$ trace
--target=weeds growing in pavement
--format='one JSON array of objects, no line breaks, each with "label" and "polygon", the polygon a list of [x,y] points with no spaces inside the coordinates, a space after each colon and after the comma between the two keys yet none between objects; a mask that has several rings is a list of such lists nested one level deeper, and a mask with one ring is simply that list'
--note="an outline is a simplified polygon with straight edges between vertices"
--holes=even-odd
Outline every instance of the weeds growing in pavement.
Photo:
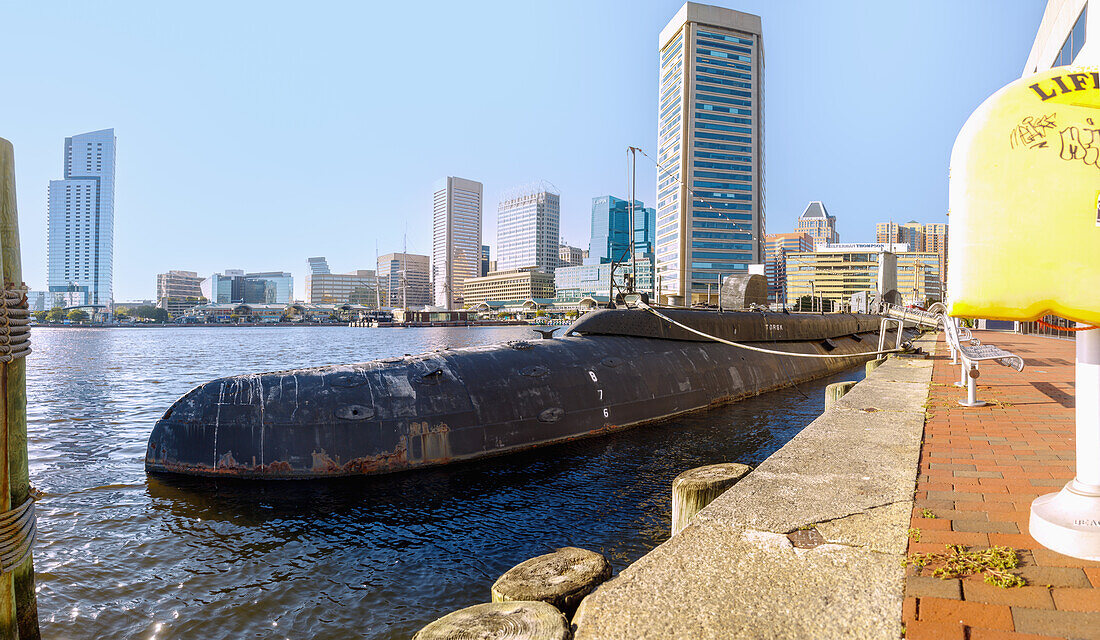
[{"label": "weeds growing in pavement", "polygon": [[986,583],[1003,588],[1026,586],[1026,580],[1021,576],[1010,571],[1017,568],[1019,560],[1017,550],[1004,546],[995,546],[987,549],[967,551],[962,545],[952,545],[948,544],[944,553],[920,553],[912,555],[903,560],[903,566],[914,566],[918,575],[929,565],[940,565],[932,571],[932,575],[944,579],[962,578],[972,575],[982,574]]},{"label": "weeds growing in pavement", "polygon": [[923,508],[921,512],[921,517],[928,519],[934,519],[938,517],[929,509]]}]

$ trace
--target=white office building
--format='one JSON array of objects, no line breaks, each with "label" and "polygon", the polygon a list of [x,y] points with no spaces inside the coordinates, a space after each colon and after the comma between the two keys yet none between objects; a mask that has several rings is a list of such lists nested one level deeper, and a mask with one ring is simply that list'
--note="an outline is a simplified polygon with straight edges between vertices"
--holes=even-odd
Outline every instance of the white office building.
[{"label": "white office building", "polygon": [[1093,64],[1100,63],[1100,16],[1094,11],[1090,21],[1087,0],[1049,0],[1023,71],[1022,77],[1059,66],[1088,63]]},{"label": "white office building", "polygon": [[48,274],[48,289],[56,304],[65,306],[108,305],[113,301],[113,237],[116,140],[113,129],[106,129],[65,138],[64,179],[50,181],[48,195],[47,266]]},{"label": "white office building", "polygon": [[560,195],[547,184],[538,183],[514,188],[504,193],[498,207],[497,236],[497,269],[501,271],[531,267],[535,267],[543,273],[552,274],[560,262]]},{"label": "white office building", "polygon": [[692,2],[686,3],[659,34],[659,85],[657,150],[659,166],[657,191],[656,272],[662,299],[687,302],[706,300],[708,287],[713,288],[722,274],[747,273],[749,265],[763,262],[765,226],[764,187],[764,57],[759,16]]},{"label": "white office building", "polygon": [[456,177],[446,177],[435,183],[433,191],[433,244],[431,260],[431,280],[434,286],[433,297],[435,306],[447,309],[459,309],[463,307],[463,284],[465,279],[478,277],[481,270],[483,185],[478,182]]}]

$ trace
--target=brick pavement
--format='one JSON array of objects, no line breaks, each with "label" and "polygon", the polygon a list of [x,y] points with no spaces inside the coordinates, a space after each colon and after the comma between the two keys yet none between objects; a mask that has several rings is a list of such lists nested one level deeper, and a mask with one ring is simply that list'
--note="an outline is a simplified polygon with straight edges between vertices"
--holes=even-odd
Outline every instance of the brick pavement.
[{"label": "brick pavement", "polygon": [[[990,332],[975,332],[975,337],[1023,356],[1026,365],[1022,374],[992,362],[981,365],[977,397],[991,404],[978,409],[958,406],[966,391],[951,385],[959,378],[959,368],[950,364],[949,352],[940,335],[929,398],[911,528],[919,530],[919,541],[910,540],[909,553],[942,552],[947,543],[980,549],[999,544],[1019,549],[1020,567],[1016,572],[1027,580],[1027,586],[1004,589],[985,584],[981,576],[946,581],[908,569],[903,615],[907,639],[969,639],[1100,638],[1100,563],[1074,559],[1043,548],[1027,533],[1031,502],[1040,495],[1057,491],[1074,476],[1074,342],[1064,340]],[[921,517],[926,508],[937,517]]]}]

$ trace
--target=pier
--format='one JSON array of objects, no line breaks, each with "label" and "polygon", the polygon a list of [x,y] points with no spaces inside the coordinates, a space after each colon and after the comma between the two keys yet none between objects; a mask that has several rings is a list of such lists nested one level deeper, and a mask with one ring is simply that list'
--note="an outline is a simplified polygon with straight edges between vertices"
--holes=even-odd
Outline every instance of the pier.
[{"label": "pier", "polygon": [[[942,335],[929,334],[918,342],[930,359],[889,358],[779,451],[698,514],[687,527],[594,592],[581,605],[574,620],[577,640],[612,638],[905,638],[909,639],[1100,638],[1100,563],[1074,559],[1046,549],[1027,533],[1032,500],[1062,487],[1074,475],[1074,343],[1069,340],[981,331],[974,337],[1023,355],[1028,363],[1022,374],[998,365],[983,367],[978,386],[986,407],[959,406],[963,391]],[[948,544],[963,552],[981,552],[1000,546],[1015,557],[1016,566],[1002,570],[1016,586],[989,585],[984,573],[946,580],[911,565],[918,554],[944,554]]]},{"label": "pier", "polygon": [[[1005,546],[1018,550],[1020,567],[1013,572],[1025,579],[1027,585],[1005,589],[989,585],[977,578],[943,580],[929,576],[907,575],[903,613],[907,639],[1059,638],[1100,638],[1100,563],[1079,560],[1045,549],[1028,532],[1031,503],[1036,497],[1057,491],[1074,477],[1074,341],[995,332],[974,332],[977,338],[1023,355],[1027,366],[1021,374],[999,366],[982,367],[979,390],[987,406],[972,408],[958,406],[961,390],[953,386],[959,369],[942,356],[935,359],[911,528],[920,532],[909,541],[909,553],[943,552],[948,543],[974,548]],[[945,350],[941,335],[940,352]]]}]

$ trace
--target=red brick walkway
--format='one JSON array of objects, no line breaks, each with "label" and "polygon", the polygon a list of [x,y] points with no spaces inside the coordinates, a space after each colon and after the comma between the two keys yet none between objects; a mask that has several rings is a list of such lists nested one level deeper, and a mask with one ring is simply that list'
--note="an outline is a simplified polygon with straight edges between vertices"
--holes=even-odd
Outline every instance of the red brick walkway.
[{"label": "red brick walkway", "polygon": [[[1062,340],[991,332],[974,332],[986,344],[993,344],[1023,356],[1027,365],[1021,374],[992,362],[981,365],[977,396],[991,405],[972,409],[956,405],[966,391],[951,385],[959,378],[959,367],[952,365],[941,334],[930,391],[912,527],[919,531],[919,543],[911,538],[908,553],[943,552],[945,544],[961,544],[975,550],[1001,544],[1019,550],[1020,568],[1015,571],[1026,579],[1029,586],[1005,589],[986,584],[980,577],[944,580],[909,570],[903,612],[908,640],[931,638],[986,640],[994,638],[1100,638],[1100,563],[1081,561],[1044,549],[1028,533],[1029,509],[1034,497],[1059,490],[1074,475],[1074,342]],[[921,517],[925,508],[937,517]]]}]

